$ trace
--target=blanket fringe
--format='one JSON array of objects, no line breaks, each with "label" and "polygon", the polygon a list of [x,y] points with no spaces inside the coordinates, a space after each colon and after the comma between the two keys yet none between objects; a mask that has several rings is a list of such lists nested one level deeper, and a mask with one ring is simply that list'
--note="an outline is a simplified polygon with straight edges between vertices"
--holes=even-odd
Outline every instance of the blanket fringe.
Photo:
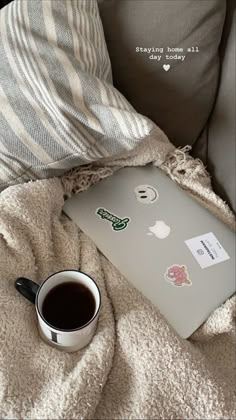
[{"label": "blanket fringe", "polygon": [[92,164],[84,166],[73,169],[68,172],[61,177],[61,181],[63,186],[64,192],[64,198],[67,199],[73,195],[86,190],[90,187],[95,184],[102,179],[107,177],[113,174],[114,170],[108,167],[96,167]]},{"label": "blanket fringe", "polygon": [[165,161],[160,166],[173,180],[184,186],[187,179],[188,184],[190,180],[196,182],[200,183],[204,187],[211,188],[211,180],[210,176],[201,160],[193,157],[189,155],[189,151],[193,148],[189,145],[187,145],[182,148],[176,149],[167,154]]},{"label": "blanket fringe", "polygon": [[[226,224],[235,231],[236,227],[235,217],[227,204],[213,192],[211,185],[211,178],[204,165],[200,159],[192,157],[189,153],[192,147],[188,145],[181,148],[177,148],[167,153],[165,159],[161,161],[157,155],[152,161],[153,165],[161,168],[174,181],[187,191],[205,207]],[[120,160],[117,166],[111,160],[111,166],[107,165],[99,166],[99,163],[88,164],[71,170],[62,176],[61,179],[64,191],[64,198],[66,199],[73,195],[86,190],[101,180],[111,175],[124,166],[129,166],[126,161]]]},{"label": "blanket fringe", "polygon": [[[204,186],[210,187],[211,183],[210,176],[206,170],[201,160],[191,157],[188,152],[191,150],[191,146],[188,145],[184,147],[177,149],[168,153],[164,162],[162,162],[158,159],[152,163],[165,171],[173,180],[184,186],[186,179],[200,183]],[[101,167],[97,164],[90,164],[72,169],[61,177],[61,181],[64,189],[65,199],[73,195],[86,190],[93,185],[102,179],[112,175],[115,171],[122,167],[106,166]]]}]

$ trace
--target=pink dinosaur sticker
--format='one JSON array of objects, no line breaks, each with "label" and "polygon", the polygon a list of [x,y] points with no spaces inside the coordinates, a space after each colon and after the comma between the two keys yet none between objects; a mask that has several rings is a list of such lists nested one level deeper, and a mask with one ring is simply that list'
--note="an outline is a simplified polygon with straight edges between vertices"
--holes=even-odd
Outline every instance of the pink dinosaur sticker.
[{"label": "pink dinosaur sticker", "polygon": [[187,271],[187,267],[183,265],[179,265],[175,264],[168,268],[165,274],[165,276],[166,280],[172,284],[174,286],[180,287],[185,286],[190,286],[193,284],[192,283],[189,278],[188,272]]}]

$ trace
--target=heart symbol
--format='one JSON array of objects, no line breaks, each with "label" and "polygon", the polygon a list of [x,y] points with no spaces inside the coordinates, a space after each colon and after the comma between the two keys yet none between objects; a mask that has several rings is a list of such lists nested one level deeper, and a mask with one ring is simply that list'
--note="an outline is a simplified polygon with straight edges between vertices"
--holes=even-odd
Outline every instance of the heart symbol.
[{"label": "heart symbol", "polygon": [[170,69],[170,65],[168,64],[164,64],[163,67],[165,71],[168,71]]}]

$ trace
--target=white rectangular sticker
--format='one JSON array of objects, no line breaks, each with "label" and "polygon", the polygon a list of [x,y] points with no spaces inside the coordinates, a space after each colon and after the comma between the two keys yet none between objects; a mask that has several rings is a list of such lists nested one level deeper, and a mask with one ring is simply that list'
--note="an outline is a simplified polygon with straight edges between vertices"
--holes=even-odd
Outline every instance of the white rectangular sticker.
[{"label": "white rectangular sticker", "polygon": [[212,232],[184,241],[197,261],[202,268],[206,268],[216,264],[224,261],[230,259],[230,257]]}]

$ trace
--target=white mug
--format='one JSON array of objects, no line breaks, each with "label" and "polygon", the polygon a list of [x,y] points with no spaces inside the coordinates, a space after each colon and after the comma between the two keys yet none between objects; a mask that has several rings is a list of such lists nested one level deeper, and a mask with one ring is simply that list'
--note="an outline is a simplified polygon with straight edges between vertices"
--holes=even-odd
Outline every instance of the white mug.
[{"label": "white mug", "polygon": [[[59,349],[69,352],[80,350],[90,342],[95,332],[101,305],[101,296],[100,291],[95,281],[89,276],[81,271],[73,270],[62,270],[51,275],[39,285],[28,279],[21,277],[15,281],[15,287],[21,294],[35,304],[38,321],[38,327],[41,338],[49,344]],[[49,323],[44,317],[42,311],[43,303],[47,295],[54,287],[68,282],[75,282],[84,285],[90,290],[95,300],[95,310],[93,316],[86,324],[79,327],[79,328],[68,330],[57,328]]]}]

